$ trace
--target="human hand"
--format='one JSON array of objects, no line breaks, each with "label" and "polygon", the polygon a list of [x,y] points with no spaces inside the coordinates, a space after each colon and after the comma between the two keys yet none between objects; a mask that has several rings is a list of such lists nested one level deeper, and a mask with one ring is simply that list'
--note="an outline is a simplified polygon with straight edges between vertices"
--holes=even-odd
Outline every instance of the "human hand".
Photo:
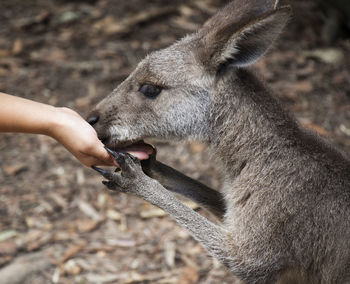
[{"label": "human hand", "polygon": [[105,149],[103,143],[98,139],[97,134],[93,127],[88,123],[76,112],[68,108],[55,108],[55,113],[52,125],[50,127],[47,134],[57,140],[83,164],[89,167],[93,165],[102,165],[109,166],[113,165],[113,160]]}]

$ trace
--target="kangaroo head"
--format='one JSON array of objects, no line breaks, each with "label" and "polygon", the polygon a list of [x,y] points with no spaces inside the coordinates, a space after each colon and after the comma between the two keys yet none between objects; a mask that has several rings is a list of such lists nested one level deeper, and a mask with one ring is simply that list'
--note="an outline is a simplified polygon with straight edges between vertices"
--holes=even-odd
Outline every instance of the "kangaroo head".
[{"label": "kangaroo head", "polygon": [[266,51],[281,31],[288,20],[291,12],[289,7],[274,7],[275,0],[237,0],[230,3],[205,23],[199,31],[186,37],[167,48],[152,53],[142,60],[129,77],[95,107],[88,120],[95,128],[101,140],[107,145],[114,148],[131,144],[146,138],[177,139],[197,139],[203,141],[208,141],[210,134],[209,122],[211,110],[218,83],[227,73],[235,72],[239,68],[250,65],[259,59]]}]

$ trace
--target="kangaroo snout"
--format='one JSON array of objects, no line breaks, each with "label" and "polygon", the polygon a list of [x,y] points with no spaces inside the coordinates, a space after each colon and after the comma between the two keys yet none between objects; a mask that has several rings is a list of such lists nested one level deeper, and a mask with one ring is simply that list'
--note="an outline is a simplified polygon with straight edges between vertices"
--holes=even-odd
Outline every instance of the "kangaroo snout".
[{"label": "kangaroo snout", "polygon": [[[118,120],[107,111],[105,114],[103,107],[107,104],[108,106],[108,100],[105,105],[104,101],[101,103],[102,107],[102,112],[100,106],[95,107],[90,113],[87,117],[87,122],[96,130],[98,137],[102,142],[105,145],[111,149],[120,152],[126,152],[136,157],[140,160],[146,160],[153,153],[154,149],[151,145],[145,143],[142,136],[138,135],[138,133],[132,134],[131,131],[121,124],[121,121]],[[119,113],[115,107],[115,112]],[[128,120],[127,118],[123,120]]]},{"label": "kangaroo snout", "polygon": [[86,119],[87,122],[94,128],[97,133],[98,137],[104,144],[108,143],[109,138],[110,140],[110,135],[103,125],[100,112],[97,110],[95,109],[89,113]]},{"label": "kangaroo snout", "polygon": [[87,122],[92,126],[96,125],[98,122],[100,118],[100,114],[96,111],[94,111],[90,113],[87,118]]}]

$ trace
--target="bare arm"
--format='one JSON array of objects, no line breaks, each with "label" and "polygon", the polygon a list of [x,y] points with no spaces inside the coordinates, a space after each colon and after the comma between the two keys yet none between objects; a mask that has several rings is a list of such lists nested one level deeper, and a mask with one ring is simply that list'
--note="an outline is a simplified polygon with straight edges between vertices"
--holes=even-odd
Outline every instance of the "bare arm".
[{"label": "bare arm", "polygon": [[141,161],[143,171],[150,177],[157,180],[161,184],[170,191],[178,193],[186,197],[191,199],[211,212],[220,219],[222,219],[225,212],[225,208],[224,199],[221,193],[208,187],[205,185],[156,160],[155,158],[156,152],[151,155],[150,159]]},{"label": "bare arm", "polygon": [[62,144],[66,148],[81,162],[86,166],[97,165],[112,165],[111,159],[100,140],[99,140],[95,131],[79,114],[68,108],[59,108],[18,97],[8,95],[0,92],[0,132],[17,132],[39,134],[47,135],[52,137]]}]

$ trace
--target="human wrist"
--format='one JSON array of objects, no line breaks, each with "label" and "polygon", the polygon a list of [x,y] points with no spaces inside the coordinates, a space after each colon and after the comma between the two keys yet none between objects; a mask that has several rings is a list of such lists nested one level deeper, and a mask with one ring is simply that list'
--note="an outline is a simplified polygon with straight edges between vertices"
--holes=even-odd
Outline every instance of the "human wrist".
[{"label": "human wrist", "polygon": [[62,128],[65,124],[65,119],[62,110],[62,108],[58,107],[49,106],[48,111],[49,112],[47,118],[48,118],[42,130],[42,134],[49,136],[57,140],[60,140],[60,136],[59,133]]}]

